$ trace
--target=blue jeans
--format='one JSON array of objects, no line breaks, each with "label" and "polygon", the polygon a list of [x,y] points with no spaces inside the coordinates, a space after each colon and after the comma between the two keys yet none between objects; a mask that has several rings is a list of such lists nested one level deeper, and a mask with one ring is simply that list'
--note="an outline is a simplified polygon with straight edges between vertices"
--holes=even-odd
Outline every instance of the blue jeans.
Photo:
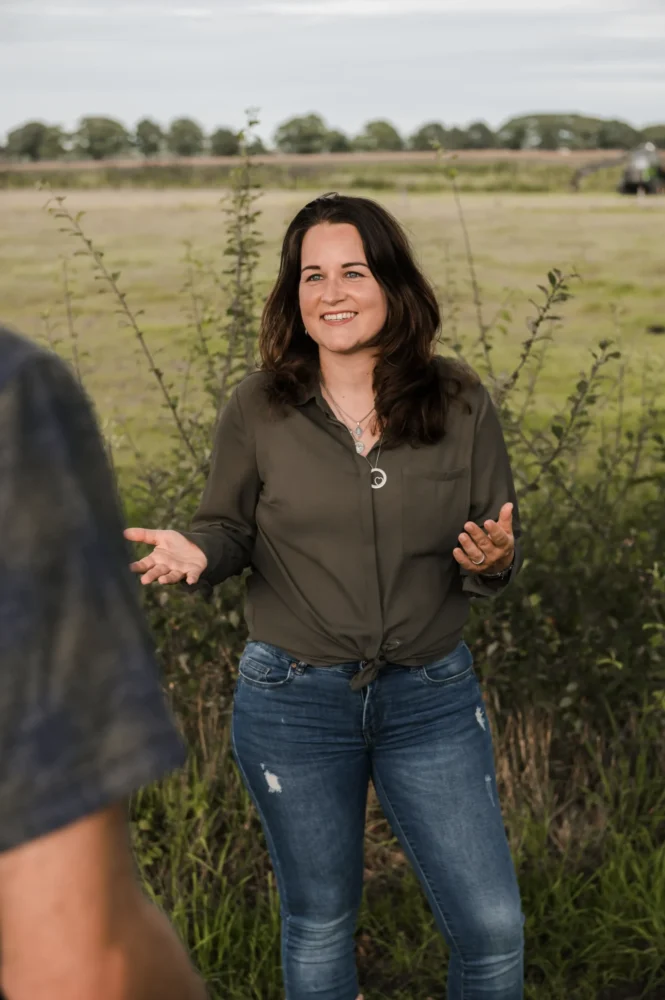
[{"label": "blue jeans", "polygon": [[387,665],[377,680],[354,693],[348,683],[359,662],[318,669],[296,661],[276,647],[250,641],[242,657],[233,713],[234,754],[265,831],[281,899],[283,972],[287,1000],[355,1000],[359,990],[354,954],[354,934],[363,886],[364,825],[368,786],[371,778],[383,810],[421,882],[451,954],[448,979],[448,1000],[520,1000],[523,996],[523,920],[517,882],[497,796],[491,734],[470,651],[463,642],[446,658],[420,669]]}]

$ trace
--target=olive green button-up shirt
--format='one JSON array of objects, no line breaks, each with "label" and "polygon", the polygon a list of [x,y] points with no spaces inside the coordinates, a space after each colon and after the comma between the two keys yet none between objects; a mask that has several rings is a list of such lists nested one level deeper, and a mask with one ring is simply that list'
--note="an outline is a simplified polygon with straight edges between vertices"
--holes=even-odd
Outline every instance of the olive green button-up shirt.
[{"label": "olive green button-up shirt", "polygon": [[480,385],[465,393],[472,412],[460,404],[450,405],[446,437],[436,445],[371,450],[369,458],[386,473],[386,483],[374,490],[369,460],[356,452],[353,437],[333,414],[317,388],[283,417],[270,411],[265,395],[266,374],[258,372],[246,378],[236,389],[219,419],[209,478],[199,508],[186,535],[204,551],[209,562],[202,579],[206,588],[250,568],[246,612],[250,638],[278,646],[297,659],[317,667],[365,660],[365,669],[353,679],[357,688],[373,679],[384,662],[418,667],[452,652],[462,636],[471,597],[492,597],[506,586],[463,573],[452,554],[465,523],[496,519],[503,503],[513,502],[516,555],[513,576],[521,563],[519,517],[510,465],[498,417],[487,391]]}]

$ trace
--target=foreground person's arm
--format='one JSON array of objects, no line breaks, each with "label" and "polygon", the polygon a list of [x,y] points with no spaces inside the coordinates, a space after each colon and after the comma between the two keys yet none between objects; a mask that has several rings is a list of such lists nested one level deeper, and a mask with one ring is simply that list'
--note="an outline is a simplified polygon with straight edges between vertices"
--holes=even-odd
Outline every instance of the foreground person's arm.
[{"label": "foreground person's arm", "polygon": [[129,840],[126,808],[117,806],[93,814],[48,835],[32,841],[0,856],[0,923],[3,955],[1,981],[7,1000],[206,1000],[205,987],[194,971],[181,942],[165,914],[150,903],[137,883]]},{"label": "foreground person's arm", "polygon": [[0,330],[0,732],[0,985],[7,1000],[204,1000],[207,991],[165,915],[149,903],[140,886],[131,849],[126,801],[134,792],[183,764],[185,752],[165,703],[152,647],[131,576],[113,480],[90,408],[68,370],[54,357],[19,346]]}]

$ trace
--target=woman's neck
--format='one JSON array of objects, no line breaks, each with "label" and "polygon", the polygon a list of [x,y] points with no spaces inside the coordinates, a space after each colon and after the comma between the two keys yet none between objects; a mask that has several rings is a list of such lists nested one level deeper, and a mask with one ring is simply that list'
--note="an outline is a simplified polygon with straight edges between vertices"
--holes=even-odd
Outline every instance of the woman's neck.
[{"label": "woman's neck", "polygon": [[[374,410],[375,402],[373,379],[376,357],[373,353],[365,352],[347,356],[321,351],[320,356],[321,377],[324,395],[336,416],[353,433],[358,447],[361,443],[368,454],[379,438],[380,431]],[[359,428],[363,433],[358,434]]]},{"label": "woman's neck", "polygon": [[322,381],[334,398],[360,400],[374,398],[373,377],[376,359],[373,353],[363,352],[353,355],[347,356],[320,351],[320,368]]}]

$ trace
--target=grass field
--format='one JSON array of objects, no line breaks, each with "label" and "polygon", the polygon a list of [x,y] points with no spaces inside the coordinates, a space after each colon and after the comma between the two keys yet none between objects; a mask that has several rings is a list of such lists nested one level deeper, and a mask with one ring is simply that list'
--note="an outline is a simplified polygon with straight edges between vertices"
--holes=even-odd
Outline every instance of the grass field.
[{"label": "grass field", "polygon": [[[614,192],[620,179],[622,150],[549,151],[485,150],[446,151],[441,159],[434,151],[318,154],[304,155],[271,153],[254,157],[254,164],[261,182],[266,188],[305,189],[336,187],[417,193],[445,191],[448,185],[447,175],[441,166],[455,166],[459,171],[458,183],[464,192],[554,193],[570,191],[574,174],[580,167],[599,162],[614,162],[614,166],[588,175],[583,182],[584,191]],[[0,189],[29,188],[40,178],[67,190],[141,187],[154,188],[218,188],[228,185],[230,172],[238,165],[238,157],[203,157],[144,159],[137,158],[94,161],[12,162],[0,161]]]},{"label": "grass field", "polygon": [[[656,370],[665,359],[665,337],[647,333],[648,326],[665,324],[665,199],[625,199],[610,195],[483,195],[463,195],[462,200],[487,322],[505,305],[509,312],[495,352],[496,368],[510,370],[526,333],[525,320],[532,308],[528,301],[551,267],[579,272],[575,299],[564,307],[564,321],[550,350],[557,361],[542,373],[539,404],[545,415],[560,402],[601,337],[619,338],[632,360],[636,394],[640,370]],[[118,421],[152,454],[163,443],[167,417],[159,418],[160,397],[132,332],[121,326],[112,297],[100,294],[88,259],[72,256],[75,243],[43,209],[48,197],[41,191],[0,192],[0,320],[39,338],[48,324],[62,340],[59,350],[69,353],[61,259],[69,255],[73,318],[82,351],[85,380],[105,421]],[[183,291],[187,270],[183,259],[187,240],[218,274],[222,270],[226,217],[220,209],[220,191],[102,190],[70,193],[66,199],[71,212],[86,211],[83,227],[104,252],[108,269],[121,272],[120,283],[133,310],[145,310],[140,321],[161,368],[177,382],[184,374],[193,332],[187,315],[189,298]],[[377,196],[407,226],[425,269],[438,288],[446,317],[444,335],[469,343],[478,333],[461,224],[452,194],[402,195],[384,193]],[[264,297],[275,275],[279,245],[286,223],[310,195],[302,192],[266,191],[261,198],[261,226],[265,239],[258,275],[260,295]],[[130,449],[116,453],[121,464],[132,459]],[[207,294],[220,296],[210,276]]]}]

